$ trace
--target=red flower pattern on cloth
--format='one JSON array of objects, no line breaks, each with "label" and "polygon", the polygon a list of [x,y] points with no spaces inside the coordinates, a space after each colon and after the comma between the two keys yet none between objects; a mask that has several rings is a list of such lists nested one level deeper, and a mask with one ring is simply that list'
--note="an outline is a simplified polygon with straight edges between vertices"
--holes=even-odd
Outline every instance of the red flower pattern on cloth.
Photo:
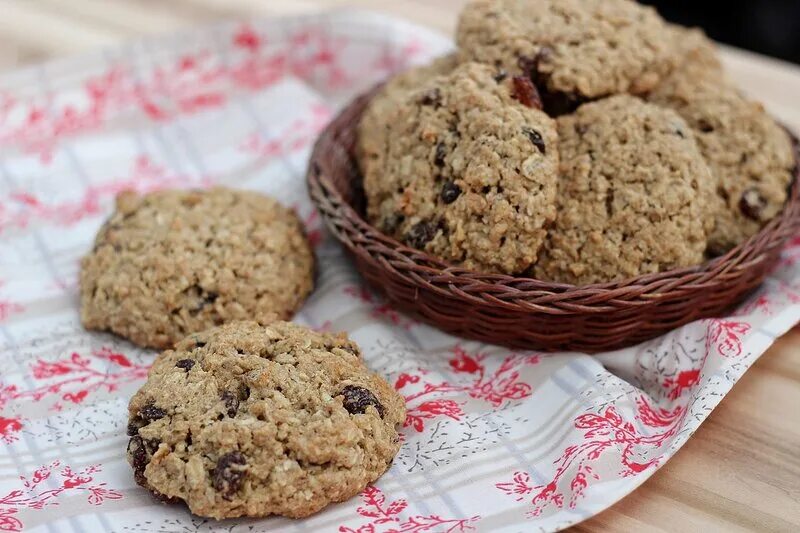
[{"label": "red flower pattern on cloth", "polygon": [[[233,34],[231,43],[238,52],[226,62],[207,49],[186,53],[170,62],[157,65],[142,78],[129,67],[114,64],[104,74],[85,80],[79,96],[63,103],[50,96],[41,101],[17,98],[7,93],[0,94],[0,146],[14,147],[26,153],[37,155],[43,164],[50,164],[61,139],[99,131],[111,121],[131,112],[138,113],[150,120],[162,122],[225,105],[233,93],[263,90],[287,76],[294,76],[313,84],[321,84],[331,90],[345,88],[351,81],[336,51],[348,44],[343,37],[333,37],[323,30],[300,29],[281,46],[269,47],[266,40],[247,24]],[[404,64],[421,49],[412,42],[396,58],[396,63]]]},{"label": "red flower pattern on cloth", "polygon": [[[0,295],[0,323],[1,323],[8,319],[11,315],[22,312],[25,308],[23,306],[13,301],[4,299]],[[0,289],[2,289],[4,283],[0,280]],[[2,226],[0,226],[0,231],[2,230]],[[0,210],[0,214],[2,213]]]},{"label": "red flower pattern on cloth", "polygon": [[313,105],[310,111],[310,117],[297,119],[286,128],[268,137],[258,132],[250,134],[240,147],[243,151],[251,153],[261,158],[271,159],[288,155],[306,148],[314,142],[317,136],[328,123],[332,115],[331,111],[328,107],[321,105]]},{"label": "red flower pattern on cloth", "polygon": [[[65,466],[56,471],[61,465],[60,461],[55,461],[49,465],[43,466],[38,469],[28,478],[20,476],[21,488],[13,490],[4,496],[0,496],[0,531],[18,532],[24,530],[24,525],[18,514],[23,509],[40,510],[46,507],[59,505],[57,499],[63,495],[79,492],[86,494],[88,503],[97,506],[101,505],[107,500],[118,500],[123,498],[122,492],[107,488],[107,482],[98,483],[94,482],[94,475],[102,470],[100,465],[91,465],[79,471],[75,471],[69,466]],[[55,488],[45,488],[45,484]],[[57,478],[51,481],[51,477]]]},{"label": "red flower pattern on cloth", "polygon": [[387,504],[386,497],[380,489],[374,486],[368,486],[361,494],[363,505],[357,508],[356,512],[362,517],[370,519],[368,523],[362,525],[355,529],[343,525],[337,530],[341,533],[421,533],[425,532],[448,533],[454,533],[474,530],[473,524],[481,519],[479,515],[473,516],[468,518],[446,519],[437,515],[402,517],[408,505],[407,500],[401,499],[392,501]]},{"label": "red flower pattern on cloth", "polygon": [[585,431],[581,443],[568,446],[555,462],[557,466],[554,475],[548,483],[539,485],[534,484],[529,473],[522,471],[515,472],[511,482],[495,483],[498,489],[511,496],[517,501],[529,501],[533,508],[527,513],[531,517],[539,516],[547,506],[563,507],[566,501],[569,508],[575,508],[589,484],[601,480],[601,474],[593,466],[603,455],[609,453],[618,455],[621,469],[614,477],[632,477],[658,465],[663,454],[645,461],[635,459],[637,448],[642,446],[650,450],[662,447],[678,430],[687,412],[686,406],[680,406],[670,411],[652,406],[643,395],[636,400],[638,413],[636,419],[653,432],[640,433],[632,422],[625,420],[613,406],[607,407],[603,413],[584,413],[574,420],[574,428]]},{"label": "red flower pattern on cloth", "polygon": [[[102,348],[93,352],[87,358],[74,351],[68,358],[54,361],[37,360],[31,369],[33,379],[47,383],[31,389],[21,390],[15,385],[4,385],[0,380],[0,410],[4,409],[9,403],[27,400],[37,402],[50,398],[56,400],[49,405],[51,411],[61,411],[68,404],[82,404],[90,394],[100,390],[114,392],[123,384],[145,379],[150,365],[142,365],[134,363],[125,355],[106,348]],[[21,417],[0,417],[0,440],[10,443],[16,440],[16,433],[23,428]]]},{"label": "red flower pattern on cloth", "polygon": [[128,176],[102,184],[86,187],[79,199],[56,202],[50,202],[33,194],[21,191],[10,194],[6,199],[0,198],[0,235],[5,230],[13,228],[22,229],[37,223],[49,223],[64,226],[70,226],[90,217],[104,215],[107,211],[107,203],[122,191],[129,190],[145,193],[167,188],[179,188],[189,186],[208,186],[211,182],[209,178],[205,177],[198,180],[186,174],[176,173],[154,163],[146,155],[140,155],[133,161],[131,170]]},{"label": "red flower pattern on cloth", "polygon": [[[488,373],[487,364],[489,356],[483,353],[470,354],[458,345],[453,350],[453,356],[449,361],[449,365],[455,374],[465,374],[470,376],[470,381],[463,383],[442,382],[438,383],[425,382],[423,378],[427,372],[421,371],[415,374],[401,373],[395,383],[395,388],[403,393],[407,407],[407,416],[403,427],[410,427],[421,433],[425,428],[425,421],[444,416],[459,421],[463,415],[462,404],[452,399],[442,398],[442,395],[455,393],[462,394],[466,393],[471,398],[485,401],[493,408],[498,408],[507,401],[526,399],[531,395],[531,386],[520,380],[520,369],[526,365],[537,364],[540,360],[538,355],[525,355],[511,354],[505,357],[492,373]],[[409,392],[412,388],[417,390]]]},{"label": "red flower pattern on cloth", "polygon": [[675,378],[667,377],[662,385],[669,390],[668,399],[675,400],[679,398],[685,390],[690,389],[699,383],[701,376],[700,369],[689,369],[691,370],[680,371]]},{"label": "red flower pattern on cloth", "polygon": [[718,354],[724,357],[739,357],[742,353],[742,338],[749,333],[751,327],[749,323],[722,319],[711,319],[707,321],[708,325],[708,335],[707,340],[708,346],[712,346],[716,348]]}]

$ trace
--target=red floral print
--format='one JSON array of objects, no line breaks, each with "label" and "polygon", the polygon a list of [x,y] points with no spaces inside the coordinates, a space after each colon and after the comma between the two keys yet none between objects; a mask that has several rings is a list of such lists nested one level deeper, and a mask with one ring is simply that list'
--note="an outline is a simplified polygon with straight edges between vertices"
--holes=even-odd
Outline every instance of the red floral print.
[{"label": "red floral print", "polygon": [[402,517],[403,512],[407,507],[407,501],[403,499],[392,501],[387,504],[385,496],[381,490],[374,486],[368,486],[361,494],[363,506],[357,508],[356,512],[361,516],[370,519],[369,523],[363,525],[355,529],[344,526],[339,526],[339,533],[419,533],[424,532],[453,533],[474,530],[472,524],[480,520],[480,515],[462,519],[444,519],[438,515]]},{"label": "red floral print", "polygon": [[[84,357],[74,351],[67,359],[54,361],[37,360],[32,367],[32,376],[36,380],[49,382],[32,389],[21,390],[15,385],[4,385],[0,381],[0,410],[10,402],[17,402],[24,400],[39,402],[51,396],[56,400],[48,407],[55,412],[63,409],[64,403],[79,404],[83,403],[89,395],[99,390],[114,391],[124,384],[145,378],[149,369],[149,365],[134,364],[127,356],[105,348],[91,352],[90,357]],[[0,439],[7,443],[13,442],[16,438],[15,433],[23,428],[22,420],[18,417],[0,417]]]},{"label": "red floral print", "polygon": [[[403,427],[410,427],[419,432],[424,431],[425,421],[443,416],[459,421],[464,414],[460,404],[454,400],[439,397],[447,393],[466,393],[472,398],[485,401],[495,408],[500,407],[505,401],[525,399],[531,395],[531,386],[520,381],[520,368],[526,365],[539,363],[539,355],[528,355],[524,356],[513,354],[506,356],[495,371],[489,374],[486,367],[488,355],[480,353],[470,354],[457,345],[453,350],[454,356],[448,361],[455,374],[466,374],[473,377],[469,383],[422,383],[422,389],[404,395],[407,406],[407,417]],[[401,373],[395,383],[395,388],[399,390],[420,384],[422,373],[415,375]]]},{"label": "red floral print", "polygon": [[[123,497],[121,492],[107,488],[106,483],[94,483],[93,475],[101,471],[100,465],[93,465],[79,471],[75,471],[69,466],[62,467],[57,473],[55,471],[60,465],[59,460],[35,470],[30,478],[20,477],[22,484],[21,488],[13,490],[4,496],[0,497],[0,531],[18,532],[23,530],[24,524],[18,516],[19,511],[25,509],[41,510],[45,507],[59,505],[57,499],[64,494],[69,493],[82,492],[86,494],[88,503],[95,505],[100,505],[106,500],[117,500]],[[45,490],[41,485],[55,473],[58,477],[55,488]]]},{"label": "red floral print", "polygon": [[742,337],[750,331],[751,327],[749,323],[720,319],[712,319],[707,321],[708,327],[707,348],[714,347],[719,355],[726,357],[737,357],[741,355],[742,351]]},{"label": "red floral print", "polygon": [[613,406],[607,407],[603,413],[588,413],[578,416],[573,423],[576,429],[584,430],[583,443],[569,446],[555,462],[557,468],[550,482],[542,485],[534,485],[528,472],[519,471],[514,474],[511,482],[497,483],[495,487],[519,501],[529,500],[533,507],[528,514],[532,517],[539,516],[547,506],[563,507],[568,496],[568,507],[573,508],[591,482],[600,480],[601,476],[593,467],[593,463],[607,452],[618,452],[622,469],[616,476],[623,477],[634,476],[658,465],[662,455],[641,463],[633,457],[638,446],[645,446],[650,449],[660,447],[672,437],[681,425],[687,411],[686,406],[680,406],[671,411],[652,407],[643,395],[637,399],[637,419],[643,424],[657,431],[649,434],[640,434],[631,422],[624,420]]},{"label": "red floral print", "polygon": [[[167,63],[155,67],[141,78],[126,66],[114,65],[104,74],[85,80],[79,98],[63,103],[49,98],[44,101],[20,100],[8,94],[0,94],[0,146],[14,146],[25,152],[37,155],[43,164],[50,164],[61,139],[98,130],[115,118],[131,112],[138,112],[152,121],[167,121],[177,117],[223,106],[235,91],[258,91],[276,83],[287,75],[295,76],[312,84],[321,84],[331,91],[349,86],[350,80],[336,51],[347,45],[345,38],[329,36],[325,31],[299,30],[297,36],[288,38],[287,42],[303,42],[302,50],[288,44],[271,51],[265,44],[265,39],[249,26],[245,25],[232,34],[231,42],[236,53],[232,54],[230,63],[224,63],[206,49],[188,52]],[[397,55],[395,61],[404,61],[420,51],[419,43],[412,42]]]},{"label": "red floral print", "polygon": [[261,158],[270,159],[291,154],[308,147],[327,124],[331,117],[331,111],[325,105],[313,105],[309,117],[295,120],[284,130],[277,133],[268,138],[264,138],[260,133],[252,133],[240,144],[240,148]]},{"label": "red floral print", "polygon": [[663,384],[665,388],[669,389],[668,398],[672,400],[676,400],[680,397],[684,390],[690,389],[700,382],[701,374],[700,369],[698,368],[679,372],[675,378],[666,378]]},{"label": "red floral print", "polygon": [[[0,323],[6,320],[12,315],[23,311],[24,307],[18,303],[0,298]],[[4,283],[0,280],[0,290]],[[0,218],[2,217],[2,213],[0,210]],[[2,209],[2,204],[0,204],[0,209]]]},{"label": "red floral print", "polygon": [[323,232],[319,215],[316,209],[312,209],[307,216],[303,217],[303,222],[307,237],[313,248],[320,245],[323,239]]},{"label": "red floral print", "polygon": [[188,175],[173,173],[165,168],[152,162],[147,156],[141,155],[134,160],[130,174],[126,177],[103,184],[86,188],[79,199],[60,202],[49,203],[27,192],[12,193],[7,200],[0,199],[0,234],[3,230],[13,228],[22,229],[34,222],[46,222],[66,226],[70,226],[90,217],[102,215],[106,211],[104,204],[121,192],[127,190],[145,193],[166,188],[186,187],[190,185],[207,187],[211,182],[209,178],[196,179]]}]

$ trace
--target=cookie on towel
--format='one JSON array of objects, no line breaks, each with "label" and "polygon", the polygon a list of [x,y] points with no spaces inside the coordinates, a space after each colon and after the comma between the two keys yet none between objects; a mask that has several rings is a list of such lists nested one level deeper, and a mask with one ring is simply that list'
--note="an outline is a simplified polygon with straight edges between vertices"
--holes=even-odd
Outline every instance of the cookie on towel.
[{"label": "cookie on towel", "polygon": [[216,188],[206,191],[162,191],[141,196],[130,191],[117,197],[117,210],[100,230],[93,249],[82,261],[81,280],[81,319],[87,329],[110,330],[144,347],[166,348],[193,332],[233,320],[253,319],[264,322],[275,317],[290,318],[313,288],[314,256],[299,220],[291,210],[258,193]]},{"label": "cookie on towel", "polygon": [[365,367],[356,344],[343,335],[318,333],[301,326],[279,321],[263,326],[253,322],[233,322],[188,337],[157,357],[147,381],[130,401],[127,456],[137,482],[160,498],[185,502],[194,514],[218,519],[245,516],[258,517],[273,515],[301,518],[359,493],[369,483],[381,476],[389,467],[401,444],[395,427],[405,421],[404,399],[383,379]]}]

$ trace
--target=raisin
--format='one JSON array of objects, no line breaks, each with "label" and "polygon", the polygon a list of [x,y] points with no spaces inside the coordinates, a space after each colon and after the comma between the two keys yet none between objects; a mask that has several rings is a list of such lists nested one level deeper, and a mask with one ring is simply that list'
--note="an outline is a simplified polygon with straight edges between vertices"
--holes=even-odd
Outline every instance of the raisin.
[{"label": "raisin", "polygon": [[739,208],[741,212],[745,217],[755,221],[759,221],[767,204],[767,200],[763,197],[757,188],[749,188],[743,192],[739,202]]},{"label": "raisin", "polygon": [[209,292],[207,293],[200,293],[204,295],[201,301],[190,310],[193,315],[199,313],[204,309],[209,306],[213,305],[216,300],[218,299],[219,295],[214,292]]},{"label": "raisin", "polygon": [[144,473],[146,467],[149,461],[143,440],[141,437],[135,436],[129,440],[127,451],[130,457],[131,465],[134,471],[134,477],[137,483],[142,486],[146,486],[146,480]]},{"label": "raisin", "polygon": [[494,80],[498,83],[500,83],[505,80],[508,76],[508,72],[505,70],[501,69],[493,76]]},{"label": "raisin", "polygon": [[709,133],[713,131],[714,131],[714,127],[711,123],[704,119],[700,119],[697,124],[698,127],[701,132],[705,133]]},{"label": "raisin", "polygon": [[438,107],[441,105],[441,93],[438,88],[434,88],[423,93],[418,101],[422,105]]},{"label": "raisin", "polygon": [[434,161],[437,166],[440,167],[444,166],[445,160],[447,154],[447,150],[445,144],[441,142],[437,144],[436,148]]},{"label": "raisin", "polygon": [[221,493],[224,499],[230,500],[235,493],[241,488],[246,474],[246,459],[239,451],[235,451],[224,454],[220,457],[213,472],[213,485],[214,489]]},{"label": "raisin", "polygon": [[413,247],[419,249],[423,248],[427,243],[433,239],[436,234],[437,228],[435,224],[429,221],[421,221],[410,228],[408,232],[405,236],[405,240]]},{"label": "raisin", "polygon": [[143,426],[140,419],[137,418],[130,422],[127,427],[127,436],[135,436],[138,434],[138,430]]},{"label": "raisin", "polygon": [[450,204],[454,202],[460,195],[462,191],[458,185],[451,181],[446,181],[443,186],[440,196],[442,200],[445,204]]},{"label": "raisin", "polygon": [[531,80],[531,79],[525,76],[516,76],[512,78],[513,86],[513,97],[518,100],[521,104],[531,108],[542,109],[542,102],[538,90]]},{"label": "raisin", "polygon": [[546,146],[543,138],[539,131],[525,126],[522,130],[524,134],[528,137],[531,142],[542,154],[546,154]]},{"label": "raisin", "polygon": [[139,417],[148,422],[160,419],[167,415],[166,411],[158,407],[153,404],[148,404],[143,407],[138,413]]},{"label": "raisin", "polygon": [[527,76],[531,77],[535,76],[538,65],[536,58],[532,58],[528,56],[519,56],[517,62],[518,66],[523,73]]},{"label": "raisin", "polygon": [[361,414],[365,413],[368,406],[371,405],[375,407],[381,417],[383,417],[385,411],[383,406],[378,400],[372,392],[365,388],[353,385],[348,385],[343,388],[341,393],[344,398],[343,403],[344,408],[351,414]]},{"label": "raisin", "polygon": [[182,359],[178,361],[177,361],[175,367],[183,369],[187,372],[192,369],[196,362],[192,359]]},{"label": "raisin", "polygon": [[542,78],[542,76],[539,72],[540,65],[551,61],[553,56],[553,49],[548,46],[543,46],[533,58],[526,56],[520,56],[517,63],[520,69],[528,76],[532,79]]},{"label": "raisin", "polygon": [[236,414],[238,410],[239,406],[239,399],[235,394],[230,391],[223,391],[220,396],[225,405],[226,413],[229,417],[233,418]]}]

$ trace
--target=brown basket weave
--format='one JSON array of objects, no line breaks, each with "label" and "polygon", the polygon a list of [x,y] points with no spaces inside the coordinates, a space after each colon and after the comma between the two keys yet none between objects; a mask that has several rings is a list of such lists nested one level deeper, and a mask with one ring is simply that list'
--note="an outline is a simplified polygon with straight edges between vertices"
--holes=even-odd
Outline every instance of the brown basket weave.
[{"label": "brown basket weave", "polygon": [[545,282],[533,279],[475,272],[452,266],[423,252],[410,248],[383,234],[363,220],[364,202],[360,175],[353,156],[357,125],[372,92],[355,99],[322,133],[312,153],[308,175],[309,190],[329,229],[351,254],[359,271],[372,287],[385,295],[393,306],[454,335],[517,348],[598,352],[629,346],[654,337],[694,320],[720,315],[737,304],[759,285],[776,263],[783,244],[800,229],[800,205],[797,170],[784,211],[749,240],[722,256],[701,265],[604,284],[575,286]]}]

